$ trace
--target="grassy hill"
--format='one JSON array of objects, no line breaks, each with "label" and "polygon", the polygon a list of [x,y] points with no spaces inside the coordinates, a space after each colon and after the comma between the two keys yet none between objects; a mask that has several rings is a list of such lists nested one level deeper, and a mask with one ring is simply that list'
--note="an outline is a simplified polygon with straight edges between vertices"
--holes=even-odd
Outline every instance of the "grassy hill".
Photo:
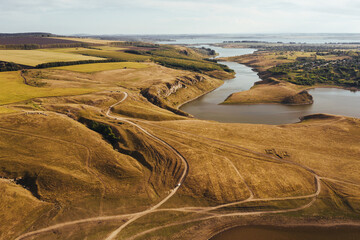
[{"label": "grassy hill", "polygon": [[[106,239],[112,232],[116,235],[114,239],[208,239],[218,230],[237,225],[335,224],[342,223],[359,225],[360,199],[360,167],[359,162],[360,120],[341,116],[317,115],[305,117],[301,123],[281,125],[230,124],[198,120],[179,110],[178,106],[220,86],[223,81],[209,76],[209,72],[169,68],[150,61],[140,62],[119,62],[88,64],[40,69],[29,69],[23,72],[24,80],[20,71],[0,73],[0,211],[0,219],[4,220],[0,227],[0,239],[54,239]],[[183,51],[188,48],[163,46],[157,57],[222,67],[205,59],[194,50]],[[86,49],[97,53],[126,54],[113,48],[126,48],[133,51],[146,51],[143,55],[128,53],[132,56],[153,58],[161,46],[119,44],[105,46],[107,50]],[[56,49],[52,52],[71,51],[85,51],[81,49]],[[219,69],[222,74],[227,71]]]},{"label": "grassy hill", "polygon": [[0,74],[0,84],[3,86],[0,90],[0,105],[27,100],[38,97],[60,96],[69,95],[76,95],[88,93],[94,91],[93,89],[79,88],[38,88],[30,86],[24,84],[24,80],[19,72],[4,72]]}]

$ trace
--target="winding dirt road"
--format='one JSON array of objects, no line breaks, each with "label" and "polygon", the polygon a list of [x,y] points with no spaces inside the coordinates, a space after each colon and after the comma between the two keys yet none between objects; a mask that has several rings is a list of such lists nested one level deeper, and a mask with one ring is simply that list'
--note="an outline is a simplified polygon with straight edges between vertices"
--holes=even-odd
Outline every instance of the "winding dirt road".
[{"label": "winding dirt road", "polygon": [[133,222],[142,217],[153,212],[166,202],[177,192],[181,185],[184,181],[188,173],[189,166],[186,160],[176,149],[166,142],[155,136],[150,133],[137,124],[131,121],[124,118],[117,117],[110,114],[112,109],[116,106],[125,101],[128,95],[125,91],[123,99],[109,107],[108,111],[106,112],[106,116],[113,119],[122,121],[132,125],[138,128],[144,133],[161,144],[165,146],[174,152],[176,156],[180,158],[184,166],[184,170],[182,175],[180,178],[176,187],[170,191],[170,194],[156,205],[142,212],[133,215],[131,219],[114,231],[105,239],[107,240],[111,240],[115,238],[124,228]]},{"label": "winding dirt road", "polygon": [[[120,104],[127,99],[128,95],[125,91],[124,93],[124,97],[119,101],[109,107],[106,113],[107,117],[133,125],[151,138],[173,151],[182,162],[184,170],[180,178],[176,187],[170,191],[169,195],[159,202],[159,203],[144,211],[136,213],[111,216],[106,216],[96,217],[66,222],[24,234],[16,238],[16,240],[20,240],[57,229],[74,225],[94,222],[118,220],[123,219],[127,221],[114,231],[109,234],[105,240],[112,240],[116,238],[123,229],[140,218],[151,213],[160,212],[168,212],[175,211],[205,214],[210,216],[196,218],[188,221],[169,224],[147,230],[136,235],[130,238],[133,239],[142,236],[146,234],[163,228],[177,225],[223,217],[253,215],[270,214],[292,212],[299,211],[309,207],[315,202],[321,191],[321,177],[316,174],[314,170],[300,164],[278,158],[261,153],[239,146],[218,140],[214,139],[210,139],[226,146],[257,155],[262,158],[264,158],[263,161],[267,161],[266,159],[293,165],[304,169],[313,175],[315,180],[315,193],[309,195],[278,198],[269,198],[263,199],[255,198],[253,192],[249,186],[245,183],[250,195],[247,199],[241,201],[219,205],[212,207],[188,207],[164,209],[158,209],[171,198],[174,196],[184,181],[189,171],[189,165],[185,158],[173,147],[168,143],[150,133],[137,123],[126,118],[111,115],[111,110],[116,106]],[[222,213],[210,212],[218,209],[230,206],[237,205],[249,202],[264,201],[276,201],[302,199],[306,199],[307,198],[313,198],[310,202],[302,206],[296,208],[290,209],[267,211],[239,212],[231,213]],[[229,163],[234,167],[240,178],[244,179],[234,164],[228,159]]]}]

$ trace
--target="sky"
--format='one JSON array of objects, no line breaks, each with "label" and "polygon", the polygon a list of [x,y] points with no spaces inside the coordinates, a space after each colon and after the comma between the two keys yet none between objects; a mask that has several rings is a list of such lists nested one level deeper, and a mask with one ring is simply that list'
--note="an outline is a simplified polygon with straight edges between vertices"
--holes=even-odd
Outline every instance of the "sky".
[{"label": "sky", "polygon": [[30,0],[0,0],[0,32],[49,32],[57,34],[188,34],[231,33],[360,33],[360,0]]}]

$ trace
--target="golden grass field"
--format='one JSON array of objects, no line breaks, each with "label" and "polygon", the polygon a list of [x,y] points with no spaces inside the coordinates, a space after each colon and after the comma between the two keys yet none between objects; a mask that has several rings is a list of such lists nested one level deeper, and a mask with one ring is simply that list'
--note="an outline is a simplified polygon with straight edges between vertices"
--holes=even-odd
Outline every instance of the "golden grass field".
[{"label": "golden grass field", "polygon": [[78,38],[74,37],[76,38],[68,37],[53,37],[51,38],[60,39],[74,41],[84,42],[85,43],[100,44],[104,44],[104,45],[108,44],[112,42],[122,42],[120,41],[103,40],[101,39],[85,38]]},{"label": "golden grass field", "polygon": [[[24,76],[29,81],[35,80],[46,84],[41,87],[26,86],[19,72],[0,72],[0,195],[0,218],[5,224],[0,224],[0,240],[14,239],[21,235],[26,239],[38,240],[67,239],[104,239],[135,216],[139,217],[119,232],[114,239],[144,239],[148,240],[171,239],[208,239],[218,230],[236,225],[249,224],[259,225],[359,223],[360,201],[360,120],[341,116],[320,115],[307,118],[300,123],[280,125],[226,123],[198,120],[187,116],[176,110],[179,105],[216,88],[221,85],[222,81],[200,73],[171,69],[152,63],[108,63],[77,65],[59,68],[28,70]],[[185,159],[189,170],[180,186],[179,182],[186,168],[179,154]],[[160,206],[153,207],[172,193],[175,194]],[[37,230],[42,231],[29,236],[23,235]]]},{"label": "golden grass field", "polygon": [[120,61],[132,61],[130,62],[139,61],[141,62],[149,60],[150,58],[149,56],[139,55],[127,53],[121,51],[113,50],[115,49],[107,50],[100,50],[89,49],[85,50],[77,50],[72,53],[82,54],[94,57],[101,58],[111,58]]},{"label": "golden grass field", "polygon": [[0,82],[1,86],[0,91],[0,105],[2,105],[17,102],[39,97],[59,96],[70,95],[76,95],[88,93],[94,91],[93,89],[75,88],[38,88],[25,85],[23,81],[24,81],[19,72],[4,72],[0,74]]},{"label": "golden grass field", "polygon": [[77,54],[69,53],[65,53],[52,51],[36,50],[0,50],[0,61],[14,62],[15,63],[30,66],[35,66],[39,64],[51,62],[79,61],[80,60],[102,60],[103,58],[89,56],[85,56]]},{"label": "golden grass field", "polygon": [[56,67],[52,69],[54,69],[65,70],[79,72],[89,73],[106,71],[120,69],[138,69],[150,67],[148,65],[140,63],[132,62],[111,62],[109,63],[96,63],[90,64],[74,65],[70,66]]},{"label": "golden grass field", "polygon": [[0,106],[0,114],[7,113],[11,113],[16,112],[16,110],[8,108],[7,108]]}]

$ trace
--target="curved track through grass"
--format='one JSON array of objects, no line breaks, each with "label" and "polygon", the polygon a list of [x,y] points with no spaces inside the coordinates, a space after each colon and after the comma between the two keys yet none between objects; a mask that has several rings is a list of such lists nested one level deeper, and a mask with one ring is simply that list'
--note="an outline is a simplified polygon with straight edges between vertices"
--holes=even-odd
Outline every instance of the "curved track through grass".
[{"label": "curved track through grass", "polygon": [[[186,212],[204,214],[210,215],[206,217],[201,217],[186,221],[173,223],[150,229],[139,233],[129,239],[134,239],[155,231],[168,227],[207,220],[216,218],[227,217],[255,215],[272,214],[294,212],[309,208],[314,203],[321,192],[321,183],[322,177],[317,174],[314,170],[300,164],[275,157],[251,150],[247,148],[219,140],[209,138],[205,138],[228,147],[256,155],[263,161],[275,161],[296,166],[305,170],[314,176],[315,193],[309,195],[277,198],[255,198],[253,192],[245,182],[249,192],[249,197],[244,200],[220,205],[212,207],[188,207],[176,208],[158,209],[166,202],[173,196],[174,196],[185,180],[189,170],[189,166],[186,160],[181,153],[165,141],[157,137],[139,125],[139,122],[146,123],[138,120],[129,120],[131,119],[111,115],[111,110],[116,106],[120,104],[127,99],[128,94],[124,91],[124,97],[119,101],[109,107],[106,113],[107,117],[127,123],[137,128],[154,140],[174,152],[178,158],[183,162],[183,173],[178,182],[177,186],[170,191],[169,195],[162,200],[157,204],[144,211],[135,213],[110,216],[102,216],[61,223],[31,232],[26,233],[16,238],[16,240],[24,239],[57,229],[74,225],[105,221],[112,221],[122,219],[128,220],[107,236],[105,240],[113,240],[120,234],[123,229],[140,218],[151,213],[160,212]],[[226,207],[237,205],[249,202],[272,201],[277,201],[303,199],[311,198],[311,201],[304,205],[290,209],[262,211],[239,212],[229,213],[215,213],[211,211]],[[234,168],[239,173],[234,164],[229,160]],[[327,180],[342,181],[327,178],[323,178]],[[173,129],[171,131],[177,131]]]}]

